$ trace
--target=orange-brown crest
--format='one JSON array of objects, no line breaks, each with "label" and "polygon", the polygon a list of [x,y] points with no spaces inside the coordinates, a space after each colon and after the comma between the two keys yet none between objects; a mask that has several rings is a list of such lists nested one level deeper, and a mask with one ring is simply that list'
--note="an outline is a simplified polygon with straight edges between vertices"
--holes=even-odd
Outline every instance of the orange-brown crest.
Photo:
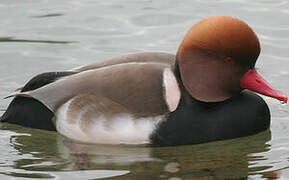
[{"label": "orange-brown crest", "polygon": [[238,63],[249,66],[254,66],[260,52],[260,46],[259,41],[257,37],[253,31],[247,24],[242,21],[235,18],[224,16],[214,16],[202,20],[196,24],[189,30],[184,39],[179,49],[179,58],[181,59],[183,55],[194,48],[211,51],[218,54],[223,55],[227,57],[232,57]]}]

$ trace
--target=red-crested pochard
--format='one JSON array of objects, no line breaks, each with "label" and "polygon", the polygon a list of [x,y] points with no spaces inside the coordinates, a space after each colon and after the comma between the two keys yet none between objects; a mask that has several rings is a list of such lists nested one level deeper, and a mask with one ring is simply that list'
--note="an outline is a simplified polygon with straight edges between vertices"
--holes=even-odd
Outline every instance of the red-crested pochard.
[{"label": "red-crested pochard", "polygon": [[[270,112],[264,100],[252,91],[287,102],[287,96],[271,87],[255,70],[255,64],[260,52],[260,44],[255,32],[245,23],[235,18],[224,16],[214,16],[202,20],[196,24],[189,30],[179,48],[176,56],[171,54],[163,53],[140,53],[115,58],[69,71],[43,73],[30,80],[19,93],[13,94],[14,98],[1,118],[2,121],[40,129],[55,130],[67,137],[80,141],[90,143],[121,144],[119,143],[134,144],[173,145],[201,143],[218,140],[247,136],[267,129],[270,125]],[[242,91],[249,88],[250,91]]]}]

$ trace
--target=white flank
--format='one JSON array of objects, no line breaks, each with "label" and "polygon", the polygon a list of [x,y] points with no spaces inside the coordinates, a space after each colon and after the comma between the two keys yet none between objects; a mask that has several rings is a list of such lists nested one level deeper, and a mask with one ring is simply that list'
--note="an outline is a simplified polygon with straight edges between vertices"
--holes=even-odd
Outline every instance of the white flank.
[{"label": "white flank", "polygon": [[171,112],[175,110],[177,110],[176,109],[178,105],[180,100],[181,94],[178,83],[177,82],[176,78],[174,74],[171,70],[170,68],[166,68],[163,73],[163,84],[165,91],[165,99],[169,109]]},{"label": "white flank", "polygon": [[[145,118],[133,119],[131,115],[127,114],[121,114],[113,119],[106,120],[103,115],[94,119],[89,119],[94,123],[84,132],[80,127],[80,123],[81,117],[87,110],[81,110],[78,115],[78,117],[75,117],[77,123],[68,123],[67,118],[67,111],[72,100],[70,100],[64,104],[57,110],[56,115],[56,127],[58,132],[65,136],[75,140],[88,143],[111,144],[144,144],[149,143],[149,137],[152,133],[156,127],[159,122],[163,119],[163,116],[158,116],[149,118]],[[109,121],[109,129],[107,126],[107,121]]]}]

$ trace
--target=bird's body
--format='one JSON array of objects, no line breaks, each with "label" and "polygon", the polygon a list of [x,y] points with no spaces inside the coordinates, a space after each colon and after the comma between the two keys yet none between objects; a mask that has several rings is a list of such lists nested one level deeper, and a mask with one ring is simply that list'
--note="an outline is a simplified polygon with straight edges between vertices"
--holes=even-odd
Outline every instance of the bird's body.
[{"label": "bird's body", "polygon": [[[138,53],[107,60],[102,63],[97,63],[90,65],[81,67],[72,71],[41,74],[30,82],[18,94],[14,101],[21,101],[21,106],[30,107],[33,100],[35,105],[30,111],[14,108],[20,103],[11,103],[17,105],[9,107],[3,116],[2,121],[13,121],[14,123],[38,128],[49,129],[41,126],[41,121],[44,123],[51,122],[49,127],[55,127],[62,134],[77,140],[92,143],[108,143],[112,144],[123,143],[134,144],[149,143],[151,134],[170,111],[170,108],[177,108],[177,103],[170,106],[171,102],[167,102],[166,97],[168,90],[174,88],[179,92],[177,80],[167,78],[175,78],[173,73],[174,55],[165,53]],[[36,118],[41,120],[38,125],[25,115],[29,116],[34,115],[37,108],[43,111],[51,112],[48,117],[42,116]],[[172,94],[171,96],[175,97],[178,94]],[[48,82],[44,80],[52,79]],[[26,101],[28,105],[23,105]]]},{"label": "bird's body", "polygon": [[[249,86],[247,82],[256,76],[254,69],[255,62],[259,54],[259,43],[253,32],[246,24],[232,18],[221,16],[211,20],[228,25],[234,23],[245,29],[241,37],[244,41],[251,37],[256,39],[249,41],[250,49],[242,48],[241,56],[235,48],[230,46],[229,52],[233,52],[232,56],[222,49],[228,46],[225,42],[219,46],[214,45],[212,41],[216,41],[210,33],[206,32],[210,38],[194,38],[200,32],[194,30],[203,27],[205,20],[193,27],[186,37],[181,45],[177,56],[165,53],[140,53],[114,58],[101,62],[78,68],[70,71],[54,73],[45,73],[37,76],[27,83],[21,91],[12,96],[16,96],[0,120],[40,129],[55,130],[66,136],[83,142],[117,144],[121,143],[132,144],[138,144],[149,143],[159,145],[169,145],[192,144],[239,137],[250,135],[267,129],[270,124],[270,113],[268,107],[262,98],[250,92],[242,92],[242,88]],[[265,82],[261,81],[261,85],[250,89],[272,97],[287,100],[287,98],[275,90],[269,93],[261,88]],[[252,59],[240,61],[240,57],[246,56]],[[239,44],[246,46],[245,41]],[[237,42],[238,38],[232,38]],[[252,50],[253,46],[257,50]]]}]

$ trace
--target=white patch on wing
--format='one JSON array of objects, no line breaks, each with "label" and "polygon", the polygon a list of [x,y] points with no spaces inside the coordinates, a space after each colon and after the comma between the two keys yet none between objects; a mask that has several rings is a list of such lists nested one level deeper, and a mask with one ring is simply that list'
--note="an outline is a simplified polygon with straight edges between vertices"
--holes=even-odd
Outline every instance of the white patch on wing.
[{"label": "white patch on wing", "polygon": [[147,118],[142,118],[134,119],[130,114],[124,113],[120,114],[114,118],[108,120],[103,116],[99,116],[94,119],[88,119],[93,122],[89,126],[89,128],[84,131],[81,127],[80,123],[82,115],[86,112],[85,108],[80,110],[78,114],[74,119],[77,122],[73,123],[68,122],[67,115],[68,109],[72,99],[64,104],[57,110],[56,114],[56,127],[58,132],[65,136],[75,140],[88,143],[111,144],[144,144],[149,143],[149,137],[157,126],[158,123],[162,120],[164,116],[158,116]]},{"label": "white patch on wing", "polygon": [[178,83],[174,74],[171,70],[170,68],[166,68],[163,73],[163,84],[165,91],[165,99],[169,109],[171,112],[175,110],[177,110],[176,109],[178,105],[180,100],[181,94]]}]

